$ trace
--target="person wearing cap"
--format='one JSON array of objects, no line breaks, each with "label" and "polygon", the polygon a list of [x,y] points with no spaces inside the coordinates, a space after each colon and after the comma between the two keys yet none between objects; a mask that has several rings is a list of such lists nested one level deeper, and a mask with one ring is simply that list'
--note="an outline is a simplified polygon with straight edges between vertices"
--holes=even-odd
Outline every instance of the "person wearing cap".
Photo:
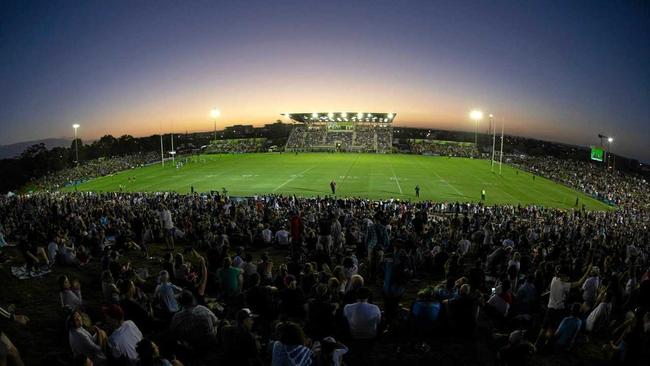
[{"label": "person wearing cap", "polygon": [[138,355],[136,349],[137,344],[141,341],[143,336],[141,332],[132,320],[124,320],[124,315],[123,311],[119,305],[111,305],[103,309],[107,319],[107,323],[115,329],[108,339],[108,346],[110,351],[110,355],[113,359],[126,361],[129,365],[136,365],[138,359]]},{"label": "person wearing cap", "polygon": [[197,348],[205,350],[216,345],[216,336],[218,323],[218,319],[213,312],[204,306],[196,304],[195,299],[191,292],[184,290],[179,299],[182,309],[173,316],[170,326],[170,330],[179,340],[184,341]]},{"label": "person wearing cap", "polygon": [[332,337],[328,336],[314,343],[313,350],[316,355],[317,364],[322,365],[340,366],[343,365],[343,356],[350,350],[345,345],[339,342]]},{"label": "person wearing cap", "polygon": [[236,324],[231,326],[225,327],[222,334],[223,347],[225,351],[225,360],[228,365],[237,366],[253,366],[262,365],[260,354],[261,347],[255,335],[252,331],[254,323],[254,318],[258,316],[252,313],[249,308],[243,308],[236,313]]}]

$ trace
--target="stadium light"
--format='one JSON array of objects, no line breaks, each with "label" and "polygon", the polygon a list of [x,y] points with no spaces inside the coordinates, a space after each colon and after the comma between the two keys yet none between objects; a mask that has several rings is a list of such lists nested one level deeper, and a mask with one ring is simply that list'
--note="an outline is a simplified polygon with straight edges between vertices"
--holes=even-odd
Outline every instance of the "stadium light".
[{"label": "stadium light", "polygon": [[357,116],[358,119],[362,119],[364,115],[363,113],[358,113]]},{"label": "stadium light", "polygon": [[78,146],[77,131],[80,126],[80,125],[76,123],[72,125],[72,126],[74,130],[75,148],[75,154],[76,164],[78,167],[79,162],[78,151]]},{"label": "stadium light", "polygon": [[347,113],[346,112],[342,112],[341,115],[342,118],[347,118]]},{"label": "stadium light", "polygon": [[389,113],[387,117],[389,118],[387,119],[393,119],[394,118],[394,114],[393,113]]},{"label": "stadium light", "polygon": [[479,110],[472,110],[470,113],[470,118],[475,121],[476,126],[475,133],[475,143],[478,147],[477,141],[478,129],[478,125],[479,121],[483,118],[483,113]]},{"label": "stadium light", "polygon": [[613,137],[608,137],[608,141],[607,139],[608,143],[614,142],[612,141],[614,140]]},{"label": "stadium light", "polygon": [[328,118],[333,119],[334,115],[335,114],[331,112],[329,113],[328,114]]}]

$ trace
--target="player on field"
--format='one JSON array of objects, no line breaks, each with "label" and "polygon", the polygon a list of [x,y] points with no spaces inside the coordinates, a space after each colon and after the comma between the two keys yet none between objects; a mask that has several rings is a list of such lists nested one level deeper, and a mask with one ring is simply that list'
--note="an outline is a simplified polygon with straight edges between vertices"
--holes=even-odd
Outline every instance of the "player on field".
[{"label": "player on field", "polygon": [[415,193],[416,197],[418,197],[419,199],[420,195],[420,189],[419,185],[416,185],[415,188]]},{"label": "player on field", "polygon": [[330,186],[332,194],[336,194],[336,183],[333,179],[330,183]]}]

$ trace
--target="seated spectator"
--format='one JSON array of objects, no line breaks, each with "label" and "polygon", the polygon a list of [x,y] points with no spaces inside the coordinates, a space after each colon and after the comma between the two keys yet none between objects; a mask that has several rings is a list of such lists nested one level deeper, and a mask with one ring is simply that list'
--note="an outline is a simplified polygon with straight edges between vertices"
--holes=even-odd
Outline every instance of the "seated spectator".
[{"label": "seated spectator", "polygon": [[568,351],[573,345],[582,325],[582,320],[579,318],[580,314],[580,303],[574,303],[571,308],[571,315],[562,320],[555,333],[555,344],[558,349]]},{"label": "seated spectator", "polygon": [[136,350],[138,354],[138,366],[184,366],[179,360],[173,359],[169,361],[161,356],[158,346],[154,342],[146,338],[139,341],[136,347]]},{"label": "seated spectator", "polygon": [[438,318],[440,314],[441,304],[436,298],[436,293],[434,287],[428,287],[418,292],[416,301],[414,303],[411,309],[411,320],[417,334],[421,336],[426,336],[430,335],[434,332]]},{"label": "seated spectator", "polygon": [[80,308],[83,306],[83,302],[81,294],[80,285],[79,281],[75,280],[71,283],[67,276],[63,275],[64,276],[60,276],[58,280],[60,289],[60,296],[61,306],[65,309],[71,312]]},{"label": "seated spectator", "polygon": [[224,328],[222,337],[223,345],[226,353],[225,360],[228,365],[239,366],[247,366],[262,365],[260,354],[261,347],[256,335],[252,331],[254,323],[254,315],[249,309],[245,308],[238,311],[236,315],[236,325]]},{"label": "seated spectator", "polygon": [[378,306],[368,302],[370,297],[370,290],[363,286],[357,293],[357,302],[355,303],[346,305],[343,310],[343,314],[348,323],[350,333],[353,339],[367,340],[376,338],[379,325],[381,321],[381,312]]},{"label": "seated spectator", "polygon": [[284,282],[285,286],[279,293],[279,311],[281,315],[285,317],[285,319],[297,319],[302,320],[304,317],[304,305],[303,307],[304,294],[301,288],[297,286],[297,282],[295,276],[291,275],[287,275]]},{"label": "seated spectator", "polygon": [[68,329],[69,327],[69,342],[74,357],[81,355],[85,356],[91,359],[93,365],[103,366],[107,363],[106,355],[103,353],[107,345],[107,336],[105,332],[99,328],[95,326],[93,330],[95,334],[92,334],[83,327],[81,314],[75,310],[69,318]]},{"label": "seated spectator", "polygon": [[182,292],[182,288],[176,286],[169,282],[169,273],[164,270],[160,272],[159,279],[159,285],[155,288],[154,296],[157,300],[163,312],[167,316],[171,317],[172,314],[176,313],[179,309],[176,297]]},{"label": "seated spectator", "polygon": [[217,344],[216,339],[218,320],[212,311],[201,305],[197,305],[194,297],[191,292],[185,290],[181,295],[179,299],[183,309],[174,314],[170,326],[170,331],[177,339],[186,343],[196,349],[202,351],[206,351]]},{"label": "seated spectator", "polygon": [[339,366],[344,365],[343,361],[343,357],[349,350],[345,345],[337,341],[332,337],[325,337],[322,341],[314,343],[314,353],[317,354],[317,360],[316,364],[321,365],[326,365]]},{"label": "seated spectator", "polygon": [[123,298],[119,303],[124,313],[125,320],[132,320],[138,327],[140,329],[146,332],[151,330],[153,326],[154,320],[147,309],[136,300],[136,295],[137,291],[134,282],[130,280],[124,280],[121,284],[121,294]]},{"label": "seated spectator", "polygon": [[279,340],[272,343],[272,366],[307,366],[312,365],[313,352],[307,346],[307,341],[302,329],[298,324],[291,322],[285,322],[278,325]]},{"label": "seated spectator", "polygon": [[607,293],[602,301],[591,311],[587,317],[586,322],[585,328],[587,332],[597,332],[602,329],[606,327],[609,320],[612,309],[612,305],[613,293]]},{"label": "seated spectator", "polygon": [[120,292],[115,283],[111,272],[107,270],[102,272],[102,291],[105,304],[115,304],[119,302],[119,296]]},{"label": "seated spectator", "polygon": [[108,345],[110,352],[110,357],[115,360],[125,362],[131,365],[137,365],[138,355],[136,347],[142,338],[142,334],[136,325],[130,320],[124,320],[124,314],[119,305],[109,305],[104,311],[106,316],[108,325],[115,329],[108,339]]},{"label": "seated spectator", "polygon": [[476,300],[470,293],[471,289],[468,284],[463,284],[460,288],[460,292],[458,297],[447,301],[450,318],[452,325],[458,334],[466,336],[473,335],[477,322],[479,308]]},{"label": "seated spectator", "polygon": [[508,344],[499,350],[497,356],[498,364],[504,366],[523,366],[527,365],[530,357],[535,351],[535,347],[529,342],[524,339],[524,332],[520,330],[515,330],[508,336]]},{"label": "seated spectator", "polygon": [[290,243],[290,233],[283,227],[282,229],[276,232],[275,237],[277,245],[284,248],[288,247]]},{"label": "seated spectator", "polygon": [[223,261],[223,266],[217,272],[222,291],[226,299],[229,299],[240,294],[242,288],[243,282],[242,269],[232,266],[232,262],[230,257],[225,257]]}]

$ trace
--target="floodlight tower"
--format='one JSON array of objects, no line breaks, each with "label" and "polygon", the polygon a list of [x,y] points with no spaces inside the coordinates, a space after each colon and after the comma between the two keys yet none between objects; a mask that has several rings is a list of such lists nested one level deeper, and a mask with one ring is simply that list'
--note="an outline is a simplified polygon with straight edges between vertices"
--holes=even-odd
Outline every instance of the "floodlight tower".
[{"label": "floodlight tower", "polygon": [[479,110],[474,110],[470,112],[470,118],[475,121],[476,128],[475,129],[475,144],[478,148],[477,138],[478,132],[478,126],[479,122],[483,117],[483,113]]},{"label": "floodlight tower", "polygon": [[609,137],[607,138],[608,146],[607,151],[607,155],[608,169],[611,163],[612,169],[614,165],[612,161],[611,160],[611,144],[614,140],[613,137]]},{"label": "floodlight tower", "polygon": [[76,123],[72,125],[72,126],[74,130],[75,146],[75,152],[76,164],[78,167],[79,163],[78,148],[78,144],[77,131],[80,126],[80,125]]},{"label": "floodlight tower", "polygon": [[214,124],[214,140],[218,139],[217,138],[216,119],[220,116],[221,112],[215,106],[210,112],[210,116],[212,117]]}]

